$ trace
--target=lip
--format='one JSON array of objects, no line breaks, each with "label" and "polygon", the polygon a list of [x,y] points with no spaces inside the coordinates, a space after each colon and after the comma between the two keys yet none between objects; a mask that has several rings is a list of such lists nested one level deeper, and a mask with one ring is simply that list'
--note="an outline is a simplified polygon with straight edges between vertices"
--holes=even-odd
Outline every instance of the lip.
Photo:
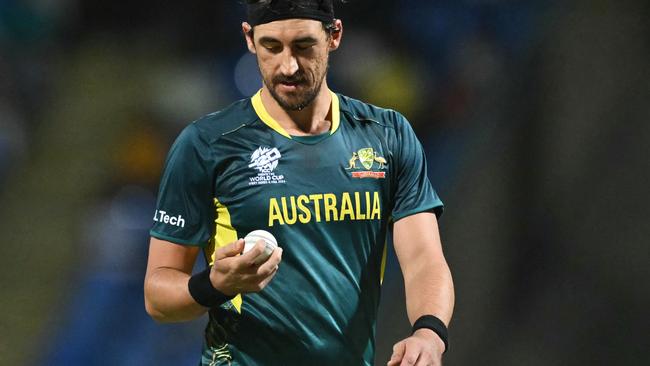
[{"label": "lip", "polygon": [[278,88],[279,88],[284,91],[291,92],[291,91],[295,91],[299,88],[301,84],[297,83],[284,83],[282,82],[278,84]]}]

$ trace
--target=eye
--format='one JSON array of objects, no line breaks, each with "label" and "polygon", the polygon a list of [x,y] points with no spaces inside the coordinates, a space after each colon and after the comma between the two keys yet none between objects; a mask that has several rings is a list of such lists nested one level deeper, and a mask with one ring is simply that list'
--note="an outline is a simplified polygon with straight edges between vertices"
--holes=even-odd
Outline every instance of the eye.
[{"label": "eye", "polygon": [[314,45],[314,43],[299,43],[295,45],[295,47],[297,50],[304,51],[311,49]]},{"label": "eye", "polygon": [[263,47],[270,52],[274,53],[278,53],[281,52],[282,48],[280,45],[270,44],[267,44],[263,45]]},{"label": "eye", "polygon": [[274,53],[280,53],[278,52],[282,51],[282,47],[278,46],[265,46],[263,47],[267,49],[267,51]]}]

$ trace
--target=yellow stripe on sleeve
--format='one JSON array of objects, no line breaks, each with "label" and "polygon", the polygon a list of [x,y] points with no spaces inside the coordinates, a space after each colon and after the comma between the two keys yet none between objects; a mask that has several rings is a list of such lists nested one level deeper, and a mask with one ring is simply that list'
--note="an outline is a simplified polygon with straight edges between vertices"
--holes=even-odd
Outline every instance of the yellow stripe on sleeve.
[{"label": "yellow stripe on sleeve", "polygon": [[[238,240],[238,235],[231,222],[231,217],[227,207],[220,202],[215,197],[214,202],[216,207],[217,217],[215,221],[216,227],[211,253],[209,253],[210,265],[214,264],[216,249],[223,247],[237,240]],[[239,313],[241,313],[242,299],[241,294],[238,294],[230,301]]]},{"label": "yellow stripe on sleeve", "polygon": [[384,283],[383,282],[385,271],[387,260],[387,243],[386,241],[384,245],[383,252],[381,261],[380,276],[380,284]]}]

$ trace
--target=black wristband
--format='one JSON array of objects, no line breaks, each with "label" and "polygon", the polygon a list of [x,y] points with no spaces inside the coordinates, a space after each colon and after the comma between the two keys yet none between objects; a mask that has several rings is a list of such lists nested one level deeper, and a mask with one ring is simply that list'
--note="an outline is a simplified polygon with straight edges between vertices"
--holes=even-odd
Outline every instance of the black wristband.
[{"label": "black wristband", "polygon": [[441,339],[445,345],[445,349],[443,353],[446,353],[449,348],[448,339],[448,330],[445,324],[438,318],[432,315],[424,315],[417,319],[413,325],[412,329],[412,333],[419,329],[424,328],[430,329],[438,335]]},{"label": "black wristband", "polygon": [[188,283],[188,287],[190,294],[197,303],[206,307],[211,308],[219,306],[234,297],[226,295],[214,288],[210,280],[209,274],[210,276],[211,267],[208,267],[207,269],[192,276],[191,277]]}]

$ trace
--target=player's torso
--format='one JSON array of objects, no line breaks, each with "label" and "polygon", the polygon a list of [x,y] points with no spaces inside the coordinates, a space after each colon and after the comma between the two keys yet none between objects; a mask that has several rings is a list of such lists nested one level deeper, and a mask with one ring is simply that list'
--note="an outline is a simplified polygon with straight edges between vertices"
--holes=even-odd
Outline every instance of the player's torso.
[{"label": "player's torso", "polygon": [[[296,358],[291,362],[307,362],[299,358],[317,356],[326,364],[333,362],[359,364],[372,358],[374,325],[379,296],[379,285],[385,253],[385,241],[395,180],[390,129],[372,121],[358,121],[347,115],[342,115],[335,133],[304,138],[287,138],[260,121],[249,124],[219,137],[216,155],[220,157],[214,187],[218,215],[215,241],[219,241],[220,232],[230,232],[230,239],[243,237],[250,231],[261,229],[271,232],[283,249],[283,258],[276,276],[262,292],[242,295],[237,314],[231,309],[231,316],[237,325],[227,330],[230,350],[252,364],[272,353],[279,359]],[[260,339],[253,348],[249,346],[251,339]]]},{"label": "player's torso", "polygon": [[[344,123],[334,135],[288,139],[271,131],[265,125],[251,126],[237,131],[237,135],[223,137],[218,144],[229,146],[220,152],[228,157],[221,165],[215,183],[216,198],[230,213],[233,226],[242,235],[251,230],[262,229],[281,233],[288,229],[304,230],[308,227],[325,227],[330,224],[359,229],[379,224],[390,211],[391,167],[389,163],[392,153],[381,135],[352,130]],[[367,126],[376,130],[379,126]]]}]

